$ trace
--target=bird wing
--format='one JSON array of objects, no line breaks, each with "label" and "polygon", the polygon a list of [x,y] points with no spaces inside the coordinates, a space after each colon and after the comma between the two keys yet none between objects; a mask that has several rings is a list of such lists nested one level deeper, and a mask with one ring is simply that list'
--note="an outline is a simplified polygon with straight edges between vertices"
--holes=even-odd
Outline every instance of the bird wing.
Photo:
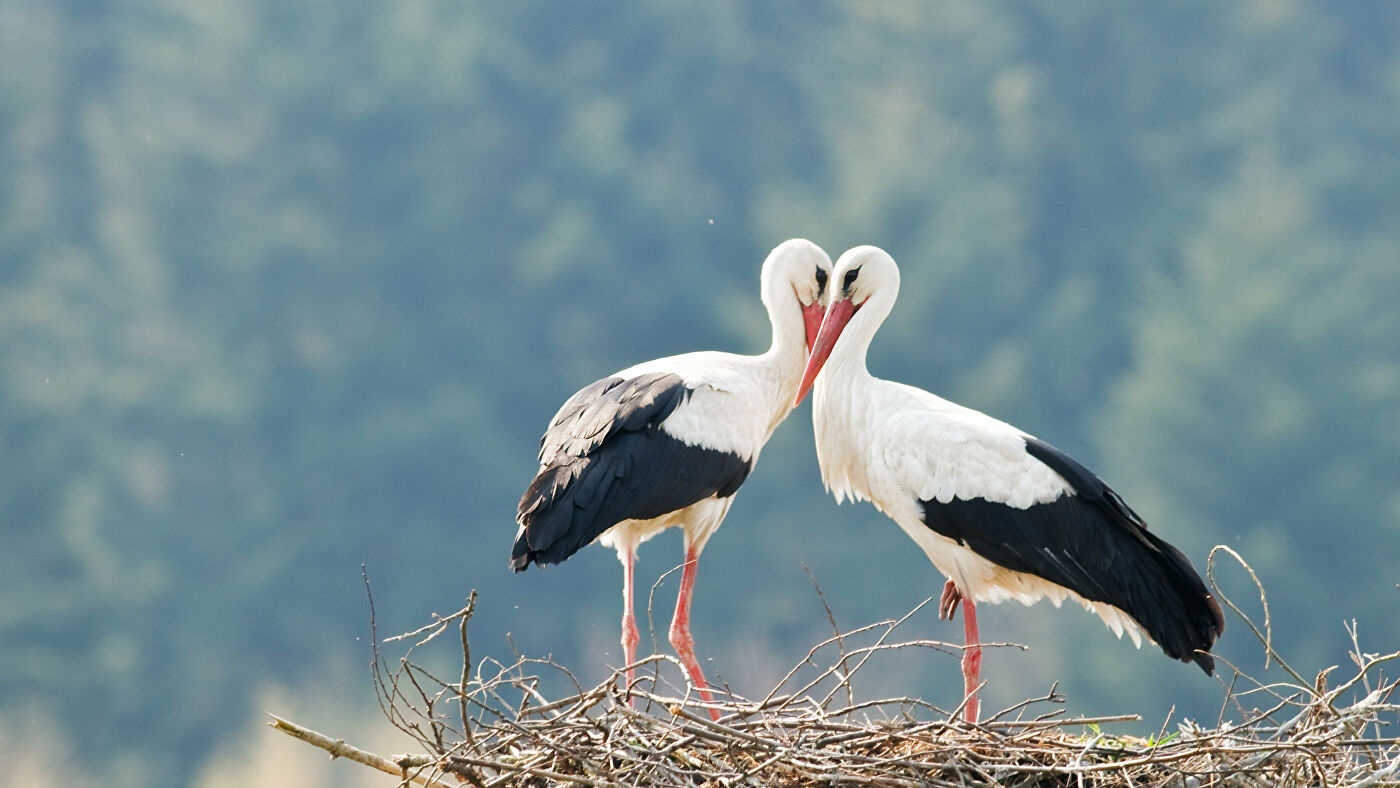
[{"label": "bird wing", "polygon": [[752,468],[752,457],[700,444],[674,432],[673,419],[685,425],[695,407],[713,408],[718,389],[688,383],[679,373],[655,371],[628,376],[630,371],[595,382],[570,398],[556,415],[541,441],[541,466],[519,503],[517,518],[520,529],[512,552],[511,566],[520,572],[532,562],[557,564],[620,521],[653,519],[712,496],[726,497],[735,493]]},{"label": "bird wing", "polygon": [[1046,580],[1088,601],[1120,608],[1173,658],[1196,662],[1209,673],[1214,665],[1207,651],[1225,626],[1219,607],[1184,554],[1147,530],[1146,523],[1099,477],[1054,447],[986,415],[928,395],[917,398],[923,407],[905,408],[889,427],[908,437],[901,441],[882,440],[879,460],[918,508],[923,525],[1000,567]]}]

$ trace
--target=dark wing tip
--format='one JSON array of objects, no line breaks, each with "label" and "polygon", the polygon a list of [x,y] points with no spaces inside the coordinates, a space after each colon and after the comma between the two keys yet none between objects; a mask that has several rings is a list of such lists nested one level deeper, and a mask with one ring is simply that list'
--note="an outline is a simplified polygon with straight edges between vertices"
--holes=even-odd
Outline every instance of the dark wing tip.
[{"label": "dark wing tip", "polygon": [[1206,643],[1190,657],[1189,661],[1194,661],[1208,675],[1213,675],[1215,663],[1209,650],[1217,639],[1223,634],[1226,625],[1222,609],[1211,593],[1206,593],[1204,599],[1211,616],[1211,622],[1204,634]]},{"label": "dark wing tip", "polygon": [[1212,594],[1206,593],[1205,598],[1213,617],[1213,627],[1211,641],[1212,642],[1223,634],[1226,628],[1226,624],[1222,609],[1219,604],[1214,598]]},{"label": "dark wing tip", "polygon": [[1208,675],[1214,675],[1215,661],[1210,651],[1216,641],[1224,633],[1225,623],[1221,607],[1210,593],[1204,592],[1194,599],[1192,606],[1204,603],[1204,610],[1196,606],[1196,613],[1192,616],[1194,635],[1186,635],[1191,640],[1195,640],[1196,646],[1188,651],[1172,653],[1172,649],[1167,649],[1170,656],[1175,656],[1185,663],[1195,663]]},{"label": "dark wing tip", "polygon": [[537,554],[530,548],[525,530],[521,530],[513,545],[509,562],[510,568],[517,573],[525,571],[533,561],[539,564]]},{"label": "dark wing tip", "polygon": [[1193,581],[1194,589],[1183,589],[1179,610],[1182,616],[1174,628],[1178,634],[1170,640],[1158,640],[1167,654],[1188,664],[1194,662],[1208,675],[1214,675],[1215,662],[1210,650],[1226,628],[1222,610],[1216,599],[1204,589],[1187,560],[1176,551],[1171,552],[1180,559],[1180,566],[1184,580]]},{"label": "dark wing tip", "polygon": [[1213,657],[1209,652],[1202,650],[1198,650],[1195,654],[1182,661],[1186,662],[1190,662],[1194,661],[1207,675],[1214,675],[1214,669],[1215,665]]}]

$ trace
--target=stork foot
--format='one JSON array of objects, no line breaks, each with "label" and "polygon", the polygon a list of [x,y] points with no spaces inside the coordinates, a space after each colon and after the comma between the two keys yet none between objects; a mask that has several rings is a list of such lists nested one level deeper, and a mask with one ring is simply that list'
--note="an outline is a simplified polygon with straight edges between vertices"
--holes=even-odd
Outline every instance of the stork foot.
[{"label": "stork foot", "polygon": [[950,578],[945,583],[940,598],[938,611],[940,620],[953,620],[959,603],[962,599],[962,595]]}]

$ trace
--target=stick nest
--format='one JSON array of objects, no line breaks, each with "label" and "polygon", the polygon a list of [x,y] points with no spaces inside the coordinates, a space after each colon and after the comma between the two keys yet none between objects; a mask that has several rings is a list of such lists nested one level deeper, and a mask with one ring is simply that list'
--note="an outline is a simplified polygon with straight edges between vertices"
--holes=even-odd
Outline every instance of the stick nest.
[{"label": "stick nest", "polygon": [[[1137,717],[1063,718],[1063,697],[1055,692],[1014,705],[973,726],[961,719],[960,708],[944,710],[917,698],[858,699],[852,681],[872,658],[891,650],[930,648],[956,652],[956,646],[924,640],[897,641],[893,635],[908,616],[836,635],[816,646],[764,698],[751,700],[730,694],[723,702],[703,703],[693,685],[669,681],[686,673],[673,658],[657,654],[635,664],[638,678],[629,687],[624,668],[596,686],[582,688],[566,668],[547,660],[520,657],[508,665],[489,658],[473,664],[466,632],[477,599],[474,591],[465,609],[384,643],[411,643],[394,665],[387,662],[376,638],[373,666],[376,692],[387,720],[417,742],[421,752],[383,758],[275,717],[272,726],[330,751],[396,775],[400,785],[549,786],[559,785],[644,786],[1400,786],[1400,739],[1394,736],[1400,706],[1390,700],[1400,682],[1385,679],[1382,668],[1400,655],[1363,653],[1351,628],[1355,672],[1334,688],[1327,687],[1328,669],[1307,682],[1272,651],[1266,614],[1263,632],[1216,588],[1216,592],[1260,638],[1266,653],[1291,680],[1264,683],[1234,668],[1222,706],[1222,721],[1210,729],[1188,721],[1148,739],[1105,733],[1098,726]],[[460,636],[462,673],[444,680],[414,660],[413,652],[435,642],[458,646],[440,635],[455,629]],[[540,687],[561,681],[575,690],[551,700]],[[1243,722],[1223,722],[1226,709],[1241,716]]]}]

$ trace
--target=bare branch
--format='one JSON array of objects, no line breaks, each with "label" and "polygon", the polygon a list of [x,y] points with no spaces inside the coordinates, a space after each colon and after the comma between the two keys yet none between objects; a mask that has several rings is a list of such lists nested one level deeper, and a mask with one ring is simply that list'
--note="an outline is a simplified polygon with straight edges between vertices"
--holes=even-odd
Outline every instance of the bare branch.
[{"label": "bare branch", "polygon": [[407,765],[366,751],[297,724],[271,714],[272,721],[267,724],[273,728],[326,751],[334,758],[345,758],[421,785],[449,787],[445,784],[410,770],[420,769],[428,764],[411,762]]}]

